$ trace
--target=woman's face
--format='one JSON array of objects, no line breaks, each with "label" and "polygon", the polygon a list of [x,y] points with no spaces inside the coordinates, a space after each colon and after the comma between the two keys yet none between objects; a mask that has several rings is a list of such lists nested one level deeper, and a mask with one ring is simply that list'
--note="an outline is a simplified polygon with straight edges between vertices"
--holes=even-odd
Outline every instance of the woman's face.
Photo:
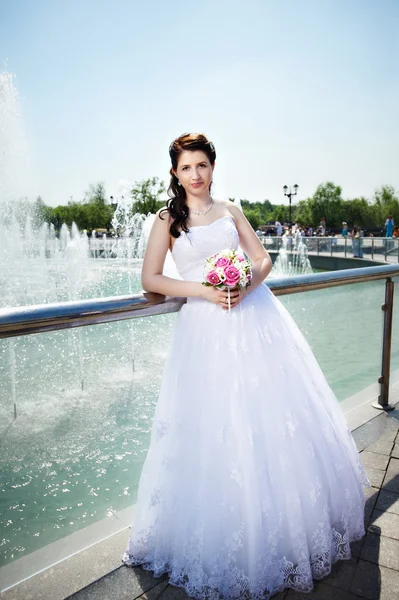
[{"label": "woman's face", "polygon": [[185,188],[186,192],[194,195],[199,192],[202,193],[209,188],[210,182],[211,184],[214,165],[211,165],[208,156],[202,151],[197,150],[193,151],[183,151],[178,159],[177,171],[173,171],[183,187]]}]

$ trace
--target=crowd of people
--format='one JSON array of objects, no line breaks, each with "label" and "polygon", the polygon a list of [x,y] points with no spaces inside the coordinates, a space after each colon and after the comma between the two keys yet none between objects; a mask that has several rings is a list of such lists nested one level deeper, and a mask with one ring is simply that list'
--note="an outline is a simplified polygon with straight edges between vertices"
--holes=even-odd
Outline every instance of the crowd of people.
[{"label": "crowd of people", "polygon": [[[353,225],[350,229],[347,222],[343,221],[341,232],[337,232],[335,227],[334,229],[327,229],[326,220],[322,218],[317,228],[310,225],[303,226],[297,221],[292,225],[285,222],[275,221],[274,225],[268,226],[266,228],[257,230],[257,234],[260,236],[265,234],[270,235],[276,235],[280,237],[284,235],[293,235],[299,232],[304,237],[345,237],[357,238],[366,237],[374,237],[374,233],[364,230],[362,226]],[[399,238],[399,227],[394,225],[394,221],[392,216],[388,216],[385,223],[382,237],[393,238]]]},{"label": "crowd of people", "polygon": [[[350,238],[353,256],[357,258],[363,258],[363,237],[374,237],[373,233],[369,231],[365,231],[362,227],[355,225],[349,228],[348,223],[343,220],[341,232],[335,229],[328,229],[325,218],[321,218],[319,225],[315,229],[312,225],[303,226],[297,220],[293,225],[276,221],[274,225],[268,226],[262,230],[258,228],[257,233],[260,238],[266,235],[274,235],[280,237],[285,236],[292,238],[299,234],[304,238],[315,237],[323,237],[331,239],[334,246],[338,244],[338,238]],[[390,239],[399,238],[399,227],[394,224],[393,218],[390,214],[386,220],[383,231],[377,237],[384,237]],[[392,243],[387,241],[387,245]]]}]

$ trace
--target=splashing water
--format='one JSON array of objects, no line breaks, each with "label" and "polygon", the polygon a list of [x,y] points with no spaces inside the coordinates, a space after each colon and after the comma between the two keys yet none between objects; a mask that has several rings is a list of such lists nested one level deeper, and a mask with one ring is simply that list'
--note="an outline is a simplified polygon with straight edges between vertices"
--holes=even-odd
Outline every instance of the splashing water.
[{"label": "splashing water", "polygon": [[282,236],[282,246],[279,250],[279,252],[271,273],[273,277],[286,277],[294,275],[312,273],[313,271],[308,256],[306,244],[305,244],[299,231],[296,231],[292,237],[287,234],[287,233]]}]

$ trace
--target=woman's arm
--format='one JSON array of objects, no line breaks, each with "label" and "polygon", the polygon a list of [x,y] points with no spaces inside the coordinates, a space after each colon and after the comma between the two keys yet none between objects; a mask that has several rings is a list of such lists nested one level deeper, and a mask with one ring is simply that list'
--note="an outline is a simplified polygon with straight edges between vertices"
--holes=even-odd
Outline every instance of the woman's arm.
[{"label": "woman's arm", "polygon": [[168,213],[163,213],[163,220],[159,216],[160,211],[157,211],[155,218],[149,237],[147,244],[143,263],[141,281],[144,291],[162,294],[166,296],[186,297],[199,296],[203,296],[204,287],[201,283],[182,281],[162,275],[166,254],[170,245],[169,222]]},{"label": "woman's arm", "polygon": [[236,205],[229,201],[226,201],[227,208],[234,219],[239,235],[240,246],[251,261],[252,265],[252,277],[251,286],[247,288],[247,292],[249,292],[261,284],[270,272],[272,268],[272,261],[270,255],[264,247],[255,233],[252,227],[241,210]]}]

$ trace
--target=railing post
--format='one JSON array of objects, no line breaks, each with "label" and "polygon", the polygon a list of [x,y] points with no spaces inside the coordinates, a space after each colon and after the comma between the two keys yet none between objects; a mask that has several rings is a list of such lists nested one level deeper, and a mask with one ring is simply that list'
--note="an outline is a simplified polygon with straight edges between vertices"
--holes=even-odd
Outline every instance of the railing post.
[{"label": "railing post", "polygon": [[398,264],[399,262],[399,238],[397,239],[398,249]]},{"label": "railing post", "polygon": [[372,261],[374,258],[374,236],[372,239],[371,255]]},{"label": "railing post", "polygon": [[347,238],[345,235],[345,241],[344,239],[345,243],[345,258],[347,255]]},{"label": "railing post", "polygon": [[384,241],[384,258],[386,262],[387,260],[387,238],[385,238]]},{"label": "railing post", "polygon": [[315,238],[317,239],[317,255],[319,255],[319,237]]},{"label": "railing post", "polygon": [[378,380],[380,387],[380,394],[378,397],[378,401],[373,402],[372,405],[376,408],[382,410],[389,411],[394,409],[394,406],[389,404],[389,391],[390,369],[391,350],[392,328],[393,303],[394,289],[394,283],[389,277],[386,281],[385,290],[385,302],[381,307],[384,312],[383,337],[382,350],[382,358],[381,375]]}]

